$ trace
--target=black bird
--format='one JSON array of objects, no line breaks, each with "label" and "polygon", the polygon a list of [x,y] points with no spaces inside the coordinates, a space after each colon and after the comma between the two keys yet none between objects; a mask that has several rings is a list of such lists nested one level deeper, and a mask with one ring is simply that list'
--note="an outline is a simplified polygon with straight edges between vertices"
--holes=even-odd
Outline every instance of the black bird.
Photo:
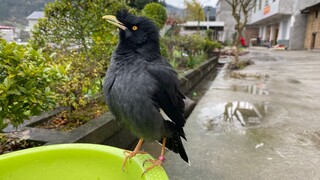
[{"label": "black bird", "polygon": [[162,145],[162,150],[158,160],[147,160],[153,164],[144,172],[146,172],[156,166],[161,166],[165,159],[164,154],[165,147],[174,152],[179,154],[184,161],[188,162],[188,158],[181,140],[182,136],[186,141],[186,137],[183,128],[185,124],[184,111],[185,104],[184,103],[185,96],[181,93],[177,76],[171,65],[167,61],[160,53],[159,36],[159,31],[155,24],[147,18],[133,15],[126,10],[122,10],[117,12],[116,16],[109,15],[102,17],[119,28],[119,43],[112,56],[110,65],[107,71],[103,89],[105,98],[110,109],[117,119],[136,136],[140,139],[134,151],[126,151],[127,155],[123,163],[123,169],[128,158],[132,157],[139,153],[146,153],[139,150],[144,140],[158,140]]}]

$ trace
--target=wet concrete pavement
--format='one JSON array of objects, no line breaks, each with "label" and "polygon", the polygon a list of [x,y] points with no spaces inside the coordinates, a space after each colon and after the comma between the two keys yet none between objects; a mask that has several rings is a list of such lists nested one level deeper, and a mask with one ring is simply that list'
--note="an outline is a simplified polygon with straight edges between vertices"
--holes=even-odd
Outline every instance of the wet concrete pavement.
[{"label": "wet concrete pavement", "polygon": [[183,162],[178,155],[171,152],[166,153],[167,160],[164,165],[170,179],[175,180],[191,179],[189,180],[204,179],[260,179],[320,179],[320,72],[320,52],[300,51],[270,51],[266,49],[250,49],[250,53],[242,58],[252,59],[255,63],[242,70],[230,73],[225,68],[220,72],[206,93],[199,102],[193,112],[188,119],[185,130],[189,142],[183,142],[191,162],[191,166]]}]

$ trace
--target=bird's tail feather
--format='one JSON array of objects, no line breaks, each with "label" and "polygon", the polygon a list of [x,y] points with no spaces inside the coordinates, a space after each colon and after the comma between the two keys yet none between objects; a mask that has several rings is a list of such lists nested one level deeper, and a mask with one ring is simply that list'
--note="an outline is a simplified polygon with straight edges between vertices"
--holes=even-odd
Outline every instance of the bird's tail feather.
[{"label": "bird's tail feather", "polygon": [[189,163],[189,161],[188,156],[182,143],[180,135],[176,133],[177,134],[175,134],[171,137],[167,137],[166,148],[167,148],[172,151],[179,154],[182,159],[188,163]]}]

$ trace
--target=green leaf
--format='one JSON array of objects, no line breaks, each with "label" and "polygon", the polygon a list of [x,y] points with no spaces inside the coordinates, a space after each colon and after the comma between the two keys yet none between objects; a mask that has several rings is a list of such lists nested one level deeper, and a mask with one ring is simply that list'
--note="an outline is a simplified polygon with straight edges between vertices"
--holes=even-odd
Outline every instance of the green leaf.
[{"label": "green leaf", "polygon": [[12,84],[13,83],[11,79],[9,78],[11,77],[6,77],[3,83],[4,87],[8,90]]},{"label": "green leaf", "polygon": [[28,93],[27,89],[21,86],[17,86],[17,87],[20,91],[24,93]]},{"label": "green leaf", "polygon": [[36,103],[37,101],[37,99],[33,96],[29,96],[28,99],[31,100],[32,103]]},{"label": "green leaf", "polygon": [[7,91],[7,94],[10,95],[21,95],[21,93],[16,89],[11,90]]}]

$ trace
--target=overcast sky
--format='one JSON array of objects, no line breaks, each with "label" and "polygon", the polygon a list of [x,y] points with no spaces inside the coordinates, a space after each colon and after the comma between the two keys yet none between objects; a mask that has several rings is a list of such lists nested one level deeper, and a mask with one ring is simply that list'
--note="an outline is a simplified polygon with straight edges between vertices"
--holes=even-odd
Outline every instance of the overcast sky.
[{"label": "overcast sky", "polygon": [[[165,0],[166,3],[180,8],[184,8],[184,0]],[[216,4],[218,0],[196,0],[199,2],[204,6],[210,5],[211,6],[216,7]]]}]

